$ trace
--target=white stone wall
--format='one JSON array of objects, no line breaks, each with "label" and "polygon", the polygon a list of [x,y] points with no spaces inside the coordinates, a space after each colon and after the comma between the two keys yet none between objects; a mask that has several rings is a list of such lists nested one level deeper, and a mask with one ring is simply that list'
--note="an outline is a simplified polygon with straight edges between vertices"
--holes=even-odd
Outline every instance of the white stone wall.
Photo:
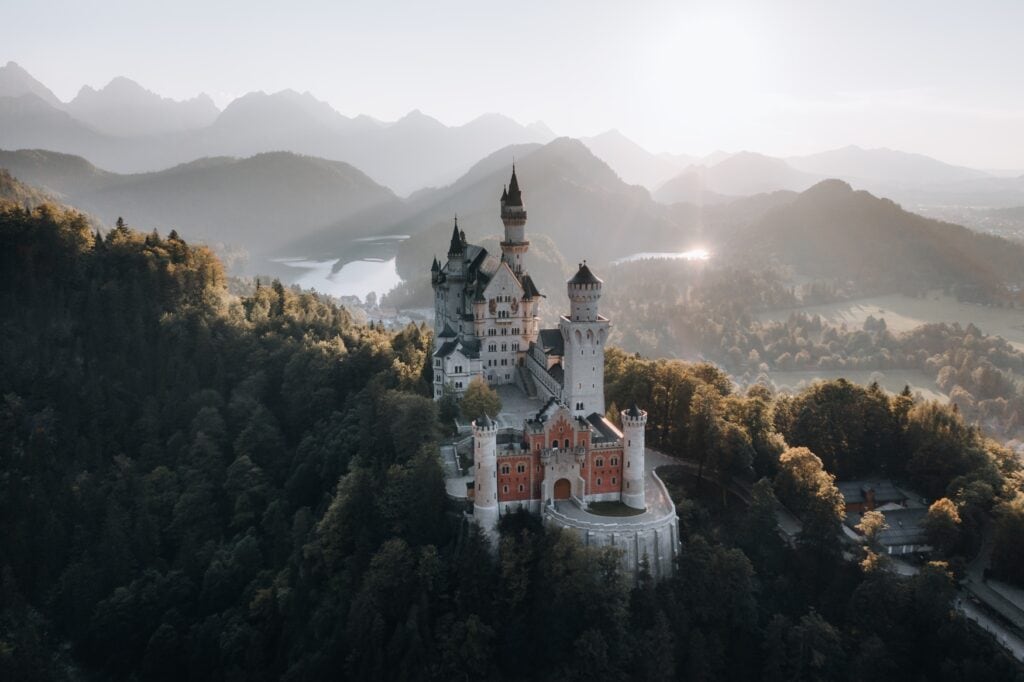
[{"label": "white stone wall", "polygon": [[497,474],[496,453],[497,447],[496,438],[498,429],[496,423],[489,426],[479,425],[474,421],[473,428],[474,462],[474,519],[479,526],[492,536],[496,534],[499,515],[497,496]]},{"label": "white stone wall", "polygon": [[656,496],[664,513],[651,516],[645,514],[643,519],[634,521],[629,517],[594,517],[586,521],[570,517],[550,507],[544,507],[544,518],[545,522],[577,533],[584,545],[594,547],[610,546],[622,551],[621,568],[635,578],[645,557],[651,574],[656,580],[672,576],[680,547],[676,510],[664,486],[655,474]]},{"label": "white stone wall", "polygon": [[565,346],[563,360],[564,377],[563,388],[563,400],[575,416],[587,416],[595,412],[603,415],[605,411],[604,390],[604,348],[608,333],[609,323],[603,318],[590,322],[575,322],[564,316],[560,319],[560,328]]},{"label": "white stone wall", "polygon": [[645,479],[644,475],[645,467],[644,455],[645,451],[645,427],[647,419],[647,413],[641,410],[639,418],[628,415],[628,410],[621,413],[621,421],[623,433],[623,465],[622,476],[623,480],[622,495],[623,503],[635,509],[645,509]]}]

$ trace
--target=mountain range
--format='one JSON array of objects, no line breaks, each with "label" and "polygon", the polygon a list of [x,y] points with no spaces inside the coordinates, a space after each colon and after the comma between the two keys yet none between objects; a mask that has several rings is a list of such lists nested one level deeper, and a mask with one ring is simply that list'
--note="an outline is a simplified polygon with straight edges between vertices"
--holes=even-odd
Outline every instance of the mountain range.
[{"label": "mountain range", "polygon": [[275,93],[252,92],[233,101],[221,112],[205,94],[182,103],[161,97],[126,78],[116,78],[100,90],[84,87],[70,103],[61,103],[51,91],[12,61],[0,69],[0,149],[40,148],[83,156],[97,165],[121,173],[150,172],[209,156],[251,156],[263,152],[283,150],[350,163],[395,192],[407,194],[427,186],[449,183],[485,155],[510,144],[548,141],[555,136],[542,122],[524,126],[500,114],[486,114],[460,126],[447,126],[417,110],[394,122],[381,122],[366,116],[346,117],[310,94],[286,90]]},{"label": "mountain range", "polygon": [[[429,187],[443,187],[459,179],[475,162],[500,149],[514,145],[550,142],[556,135],[542,123],[522,124],[500,114],[486,114],[460,126],[448,126],[417,110],[391,123],[365,116],[347,117],[311,94],[288,90],[272,93],[254,92],[241,96],[219,111],[209,97],[202,94],[184,102],[165,98],[122,76],[99,89],[84,86],[70,103],[61,102],[50,89],[12,61],[0,69],[0,149],[40,148],[83,156],[99,166],[120,173],[152,172],[205,157],[227,156],[246,157],[269,151],[286,151],[349,163],[402,196]],[[703,157],[650,152],[615,129],[580,140],[628,184],[644,186],[662,203],[687,202],[706,206],[764,191],[802,190],[825,178],[839,178],[857,187],[919,207],[951,204],[984,207],[1024,206],[1024,176],[994,174],[900,151],[849,146],[816,154],[781,158],[745,151],[734,153],[718,151]]]},{"label": "mountain range", "polygon": [[469,239],[496,249],[502,227],[498,214],[500,187],[508,181],[513,156],[529,215],[532,273],[556,310],[563,297],[568,264],[588,259],[599,272],[611,261],[642,251],[682,251],[702,245],[723,265],[778,263],[807,278],[854,284],[857,291],[918,293],[939,287],[979,299],[1024,281],[1024,245],[911,213],[894,203],[836,180],[822,181],[801,192],[783,190],[704,205],[658,203],[644,188],[628,184],[578,140],[561,137],[549,143],[509,146],[482,159],[454,183],[401,199],[348,164],[281,152],[243,158],[206,158],[155,173],[121,174],[103,170],[78,157],[43,151],[0,152],[0,165],[34,188],[0,177],[0,193],[22,203],[37,203],[46,195],[90,212],[109,226],[118,215],[144,229],[177,230],[186,239],[246,248],[254,255],[251,271],[265,272],[270,259],[288,257],[350,261],[358,238],[409,235],[397,249],[397,269],[408,284],[405,305],[428,306],[427,265],[433,255],[444,259],[456,212]]}]

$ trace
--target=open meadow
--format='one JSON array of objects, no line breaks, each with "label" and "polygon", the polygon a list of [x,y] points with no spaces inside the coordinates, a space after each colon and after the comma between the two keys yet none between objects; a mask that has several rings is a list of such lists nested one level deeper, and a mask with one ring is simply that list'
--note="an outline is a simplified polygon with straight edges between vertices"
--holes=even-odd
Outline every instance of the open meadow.
[{"label": "open meadow", "polygon": [[907,331],[922,324],[936,322],[957,322],[963,325],[973,323],[986,334],[1001,336],[1019,350],[1024,350],[1024,311],[960,302],[951,297],[931,292],[926,298],[916,298],[899,294],[876,296],[829,304],[807,306],[768,311],[756,316],[762,321],[783,321],[796,311],[812,315],[818,314],[827,322],[834,325],[845,323],[850,328],[860,328],[869,316],[884,319],[889,330],[895,332]]}]

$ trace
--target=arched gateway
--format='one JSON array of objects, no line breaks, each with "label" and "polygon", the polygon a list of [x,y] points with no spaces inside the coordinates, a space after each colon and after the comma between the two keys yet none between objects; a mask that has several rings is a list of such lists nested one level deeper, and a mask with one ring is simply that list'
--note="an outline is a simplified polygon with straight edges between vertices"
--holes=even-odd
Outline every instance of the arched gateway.
[{"label": "arched gateway", "polygon": [[563,478],[556,481],[554,485],[554,500],[568,500],[571,496],[571,484],[569,480],[565,478]]}]

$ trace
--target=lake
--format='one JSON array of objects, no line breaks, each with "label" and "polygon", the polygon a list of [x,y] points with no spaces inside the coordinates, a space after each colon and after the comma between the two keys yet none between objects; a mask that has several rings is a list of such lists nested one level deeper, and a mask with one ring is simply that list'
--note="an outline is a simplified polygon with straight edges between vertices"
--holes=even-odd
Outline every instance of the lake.
[{"label": "lake", "polygon": [[357,296],[363,301],[370,292],[376,293],[378,299],[402,281],[396,269],[396,252],[399,243],[409,237],[405,235],[385,235],[377,237],[351,239],[344,247],[347,258],[323,260],[312,258],[287,258],[274,261],[285,266],[305,270],[291,281],[300,286],[336,297]]},{"label": "lake", "polygon": [[643,252],[635,253],[620,259],[613,261],[614,265],[642,260],[659,259],[697,261],[706,261],[710,259],[711,254],[708,250],[701,248],[697,248],[681,252]]},{"label": "lake", "polygon": [[321,261],[309,260],[278,260],[285,266],[306,270],[292,281],[297,285],[335,297],[356,296],[365,301],[366,296],[371,292],[375,292],[378,298],[402,282],[396,268],[396,257],[386,260],[359,260],[347,262],[335,273],[334,268],[338,261],[332,260]]}]

